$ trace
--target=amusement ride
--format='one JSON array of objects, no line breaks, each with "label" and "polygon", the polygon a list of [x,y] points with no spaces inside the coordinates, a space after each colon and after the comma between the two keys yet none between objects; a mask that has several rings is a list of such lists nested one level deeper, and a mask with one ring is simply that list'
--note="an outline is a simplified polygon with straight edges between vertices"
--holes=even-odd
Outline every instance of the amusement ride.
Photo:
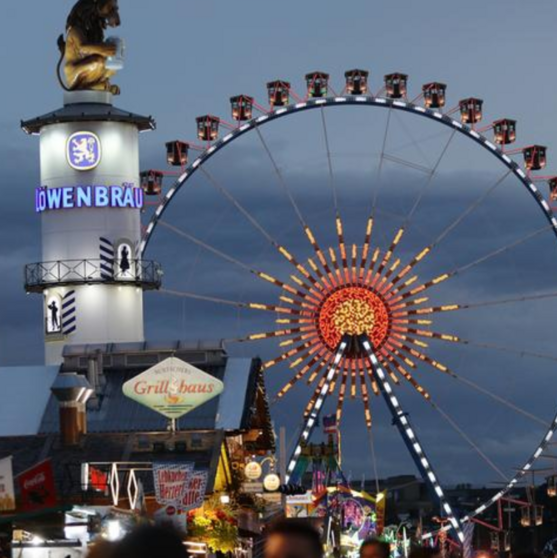
[{"label": "amusement ride", "polygon": [[[407,74],[387,74],[380,90],[373,94],[367,70],[346,71],[343,91],[334,92],[329,74],[314,71],[305,76],[305,93],[298,95],[288,80],[269,81],[265,104],[245,94],[230,98],[232,123],[211,114],[198,117],[196,142],[178,140],[166,143],[167,161],[175,170],[151,170],[141,173],[141,183],[149,201],[140,253],[169,259],[161,292],[167,299],[190,300],[199,317],[221,305],[242,316],[259,313],[270,326],[258,328],[262,320],[246,318],[243,335],[228,343],[270,343],[279,350],[262,364],[264,369],[286,377],[276,395],[279,402],[297,385],[310,384],[312,389],[303,412],[303,423],[286,470],[289,481],[329,399],[336,398],[336,419],[340,424],[346,399],[361,399],[373,454],[374,396],[381,396],[420,473],[440,505],[445,530],[453,529],[456,539],[464,541],[463,526],[497,502],[522,480],[548,446],[557,426],[557,417],[540,417],[481,382],[483,375],[470,379],[465,351],[501,356],[501,361],[487,359],[484,370],[527,366],[529,378],[547,374],[554,357],[520,343],[537,334],[526,326],[516,337],[507,333],[521,314],[557,295],[550,290],[553,280],[540,280],[526,269],[518,270],[513,254],[537,245],[548,252],[557,234],[557,221],[543,191],[547,183],[551,200],[557,196],[557,177],[539,175],[546,165],[546,146],[510,147],[517,141],[517,121],[503,117],[485,125],[483,100],[467,97],[450,107],[445,83],[426,83],[415,98],[410,94]],[[427,386],[436,377],[449,378],[459,390],[469,390],[537,425],[539,433],[523,463],[509,475],[501,470],[482,448],[450,414]],[[416,398],[435,410],[482,460],[504,480],[494,496],[462,517],[447,499],[437,468],[410,410]],[[332,129],[341,111],[348,113],[345,128],[354,138],[352,152],[338,151]],[[274,141],[266,131],[274,124],[284,131],[295,117],[302,122],[301,140]],[[460,186],[452,186],[443,166],[462,164],[471,172]],[[367,123],[365,111],[373,111],[376,149],[364,143],[358,129]],[[268,162],[269,175],[258,185],[257,169],[245,138],[259,146],[258,159]],[[324,174],[317,188],[292,176],[307,166]],[[195,215],[209,201],[207,192],[219,199],[214,219]],[[364,151],[367,155],[364,181],[349,174]],[[312,153],[297,158],[290,169],[280,159],[305,147]],[[480,271],[492,264],[497,290]],[[241,241],[225,219],[247,231]],[[406,144],[395,143],[396,129],[405,131]],[[237,143],[240,159],[225,155]],[[231,295],[236,281],[242,293],[236,300]],[[493,342],[485,333],[491,327],[497,330]],[[212,164],[224,160],[225,175]],[[312,159],[316,143],[322,152]],[[499,236],[498,221],[507,229]],[[198,288],[183,290],[183,282]],[[319,143],[309,140],[318,133]]]}]

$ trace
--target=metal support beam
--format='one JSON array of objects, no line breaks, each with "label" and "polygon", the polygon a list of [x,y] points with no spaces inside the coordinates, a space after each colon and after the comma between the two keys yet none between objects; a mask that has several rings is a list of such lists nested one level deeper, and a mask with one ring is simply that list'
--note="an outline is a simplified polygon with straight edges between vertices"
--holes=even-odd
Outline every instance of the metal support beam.
[{"label": "metal support beam", "polygon": [[325,381],[319,394],[309,412],[305,418],[302,431],[288,465],[286,475],[286,483],[288,483],[297,463],[302,451],[303,444],[307,443],[316,425],[322,407],[329,393],[330,386],[338,371],[338,367],[348,346],[349,339],[346,335],[341,341],[337,349],[332,365],[327,373]]},{"label": "metal support beam", "polygon": [[368,357],[382,395],[392,415],[394,423],[398,428],[407,447],[424,480],[440,503],[442,512],[448,519],[460,542],[464,542],[464,536],[460,522],[449,503],[430,462],[412,426],[407,413],[402,409],[398,399],[394,393],[387,374],[381,366],[375,354],[369,338],[365,335],[360,337],[360,342]]}]

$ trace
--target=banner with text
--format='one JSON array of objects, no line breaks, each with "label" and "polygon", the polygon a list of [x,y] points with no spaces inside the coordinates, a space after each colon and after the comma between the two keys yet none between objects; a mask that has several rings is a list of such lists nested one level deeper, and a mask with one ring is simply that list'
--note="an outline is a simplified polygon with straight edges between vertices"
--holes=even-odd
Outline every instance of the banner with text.
[{"label": "banner with text", "polygon": [[164,506],[173,506],[181,510],[189,510],[199,508],[203,503],[208,481],[208,473],[205,471],[194,471],[194,465],[191,463],[154,463],[153,468],[156,502]]}]

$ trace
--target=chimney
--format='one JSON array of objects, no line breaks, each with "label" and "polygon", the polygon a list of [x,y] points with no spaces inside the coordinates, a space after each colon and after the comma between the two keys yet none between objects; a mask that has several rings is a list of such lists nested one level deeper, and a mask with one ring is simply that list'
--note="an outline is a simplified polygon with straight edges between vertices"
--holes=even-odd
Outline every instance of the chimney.
[{"label": "chimney", "polygon": [[60,432],[63,446],[73,446],[78,445],[81,436],[87,432],[86,417],[86,403],[93,393],[91,386],[85,377],[76,373],[64,373],[58,375],[51,389],[59,404]]}]

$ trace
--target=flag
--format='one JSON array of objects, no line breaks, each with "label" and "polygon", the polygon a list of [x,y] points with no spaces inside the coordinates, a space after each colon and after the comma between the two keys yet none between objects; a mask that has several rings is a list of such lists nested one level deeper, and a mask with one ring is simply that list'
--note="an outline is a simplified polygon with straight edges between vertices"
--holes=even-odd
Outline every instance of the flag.
[{"label": "flag", "polygon": [[57,498],[52,464],[50,460],[46,460],[20,474],[17,479],[20,492],[20,508],[24,511],[33,511],[55,507],[57,504]]},{"label": "flag", "polygon": [[325,434],[333,434],[338,433],[337,419],[336,414],[328,415],[322,418],[322,422],[323,426],[323,430]]},{"label": "flag", "polygon": [[0,460],[0,512],[14,511],[16,507],[15,502],[15,495],[13,478],[12,457],[9,457],[4,459]]}]

